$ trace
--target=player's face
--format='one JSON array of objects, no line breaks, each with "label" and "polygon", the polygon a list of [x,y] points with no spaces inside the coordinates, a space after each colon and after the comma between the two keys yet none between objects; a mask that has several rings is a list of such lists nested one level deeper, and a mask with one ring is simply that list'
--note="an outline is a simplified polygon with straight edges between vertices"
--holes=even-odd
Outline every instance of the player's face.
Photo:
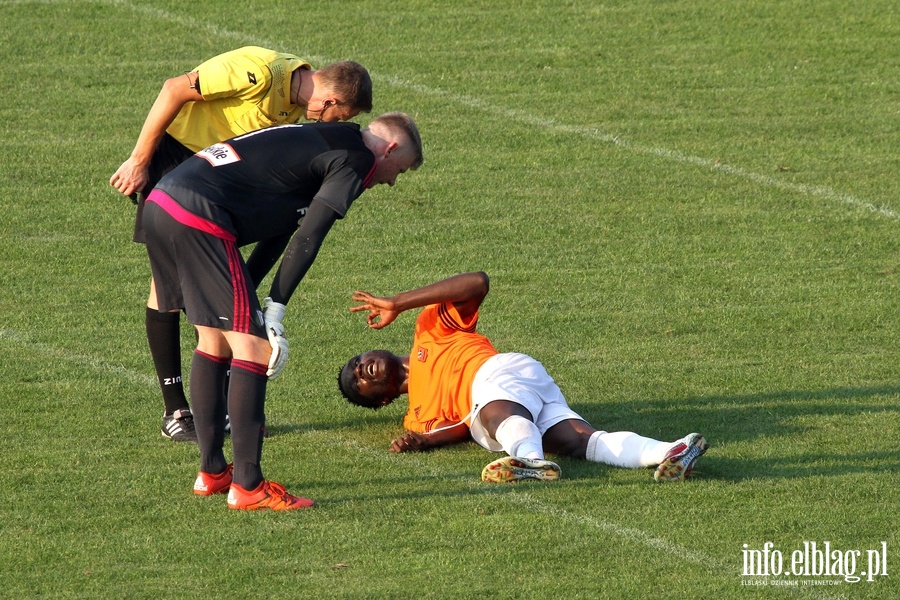
[{"label": "player's face", "polygon": [[403,377],[403,369],[401,360],[393,354],[384,350],[375,350],[360,355],[351,359],[347,365],[352,374],[349,382],[351,389],[360,395],[383,405],[389,404],[398,394]]},{"label": "player's face", "polygon": [[414,161],[412,154],[405,146],[399,146],[385,156],[376,156],[376,166],[374,175],[369,186],[370,188],[380,184],[394,185],[398,176],[410,169]]}]

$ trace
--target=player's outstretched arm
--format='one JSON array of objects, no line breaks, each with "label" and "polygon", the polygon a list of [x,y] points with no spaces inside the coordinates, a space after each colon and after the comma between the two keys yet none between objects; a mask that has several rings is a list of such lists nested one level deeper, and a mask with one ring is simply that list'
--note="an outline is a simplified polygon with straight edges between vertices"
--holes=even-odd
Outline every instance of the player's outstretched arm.
[{"label": "player's outstretched arm", "polygon": [[351,312],[368,311],[367,320],[370,328],[379,329],[388,326],[401,312],[433,304],[449,302],[453,303],[463,318],[470,316],[475,313],[489,291],[489,278],[486,273],[480,271],[460,274],[425,286],[397,294],[392,297],[376,297],[364,291],[354,291],[353,300],[359,304],[350,308]]}]

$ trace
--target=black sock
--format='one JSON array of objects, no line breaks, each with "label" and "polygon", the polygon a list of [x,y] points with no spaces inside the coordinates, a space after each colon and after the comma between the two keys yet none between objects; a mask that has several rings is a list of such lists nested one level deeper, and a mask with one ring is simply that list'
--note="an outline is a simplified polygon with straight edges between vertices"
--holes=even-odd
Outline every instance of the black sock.
[{"label": "black sock", "polygon": [[180,312],[165,312],[161,313],[154,309],[147,307],[146,312],[146,332],[151,354],[165,404],[165,413],[170,416],[175,410],[184,409],[189,407],[183,388],[180,343]]},{"label": "black sock", "polygon": [[228,414],[227,409],[227,402],[231,373],[230,364],[229,360],[229,367],[226,373],[223,390],[222,396],[225,404],[226,410],[226,414]]},{"label": "black sock", "polygon": [[209,473],[220,473],[228,466],[223,452],[225,416],[225,401],[222,390],[230,362],[228,358],[216,357],[195,350],[192,359],[190,377],[190,390],[193,401],[193,414],[200,452],[200,470]]},{"label": "black sock", "polygon": [[248,491],[255,489],[263,480],[263,476],[260,464],[263,438],[262,429],[264,422],[264,408],[267,379],[266,375],[267,365],[239,360],[232,360],[228,396],[228,409],[230,417],[234,464],[234,481]]}]

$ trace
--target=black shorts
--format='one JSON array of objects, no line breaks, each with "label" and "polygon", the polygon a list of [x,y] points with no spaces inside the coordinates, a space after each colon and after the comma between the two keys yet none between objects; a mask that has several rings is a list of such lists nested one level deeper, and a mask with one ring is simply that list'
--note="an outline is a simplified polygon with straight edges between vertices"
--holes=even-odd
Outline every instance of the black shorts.
[{"label": "black shorts", "polygon": [[136,197],[137,210],[136,214],[133,241],[139,243],[146,243],[142,225],[144,203],[146,198],[163,176],[172,170],[195,153],[183,145],[166,132],[153,154],[148,169],[148,182]]},{"label": "black shorts", "polygon": [[165,204],[174,201],[156,189],[144,206],[144,224],[145,242],[156,287],[158,305],[161,312],[183,309],[191,324],[244,333],[267,339],[263,315],[256,292],[239,249],[234,241],[224,239],[181,223],[154,199],[158,198]]}]

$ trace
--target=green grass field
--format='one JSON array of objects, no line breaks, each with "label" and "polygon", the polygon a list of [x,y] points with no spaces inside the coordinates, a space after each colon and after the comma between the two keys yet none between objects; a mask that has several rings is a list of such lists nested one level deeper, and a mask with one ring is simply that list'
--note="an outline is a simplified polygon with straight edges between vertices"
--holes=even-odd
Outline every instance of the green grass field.
[{"label": "green grass field", "polygon": [[[900,393],[900,34],[896,2],[821,0],[488,2],[484,0],[188,3],[171,0],[1,0],[0,97],[0,356],[0,597],[17,598],[745,598],[900,598],[897,472]],[[234,514],[223,501],[190,494],[199,459],[196,447],[165,442],[158,433],[162,406],[143,332],[149,269],[143,248],[131,242],[134,207],[107,184],[129,152],[163,80],[223,51],[250,44],[294,52],[320,65],[348,57],[368,66],[375,82],[375,113],[401,109],[416,117],[427,149],[423,169],[366,194],[333,232],[287,310],[292,357],[284,376],[269,386],[264,471],[320,506],[298,514]],[[346,405],[335,388],[336,369],[351,355],[373,347],[407,351],[414,314],[377,333],[347,311],[354,288],[384,295],[466,270],[486,270],[493,282],[479,325],[501,351],[524,351],[545,363],[575,408],[596,426],[670,440],[700,430],[712,443],[693,480],[680,485],[655,485],[650,474],[560,458],[564,478],[555,484],[485,485],[478,474],[492,456],[473,443],[418,455],[389,455],[388,444],[401,430],[402,402],[376,414]],[[809,541],[841,553],[834,572],[868,571],[867,551],[887,550],[879,575],[744,577],[745,550],[762,550],[769,541],[786,568]],[[184,324],[185,362],[194,336]]]}]

